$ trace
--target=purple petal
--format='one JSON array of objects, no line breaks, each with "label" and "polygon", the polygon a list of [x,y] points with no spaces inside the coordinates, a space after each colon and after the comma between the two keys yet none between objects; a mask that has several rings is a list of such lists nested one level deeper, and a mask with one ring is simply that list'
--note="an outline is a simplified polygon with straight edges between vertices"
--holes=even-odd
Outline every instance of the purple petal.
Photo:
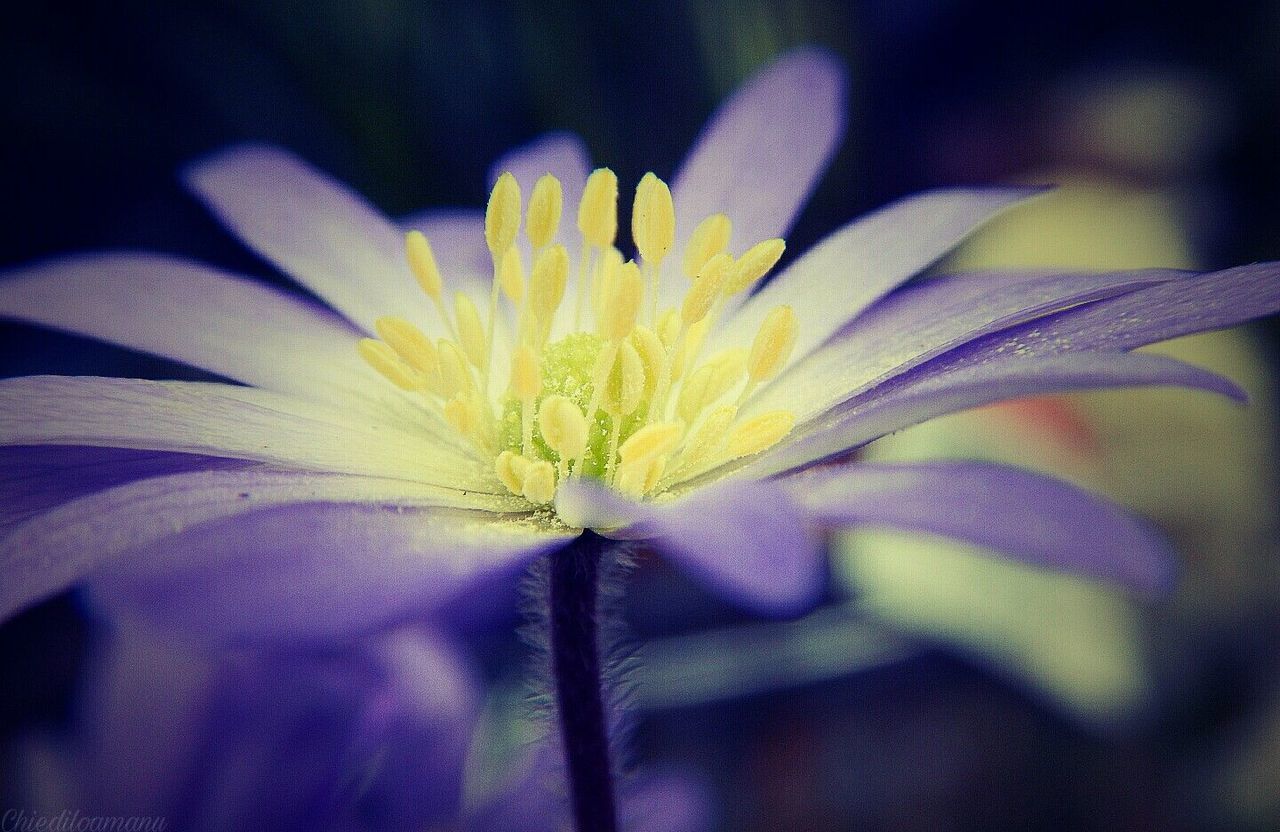
[{"label": "purple petal", "polygon": [[736,480],[692,492],[689,496],[664,504],[636,503],[597,483],[575,479],[559,487],[556,509],[569,523],[600,529],[622,528],[618,535],[624,538],[643,537],[718,594],[749,609],[769,615],[788,616],[801,613],[817,601],[822,590],[824,570],[820,542],[785,491],[773,482]]},{"label": "purple petal", "polygon": [[[0,571],[7,577],[0,591],[0,619],[64,589],[114,561],[160,548],[166,541],[215,520],[234,525],[238,517],[280,506],[314,503],[337,503],[395,509],[428,506],[473,507],[474,497],[402,481],[338,475],[288,473],[253,469],[236,471],[204,471],[143,479],[80,497],[10,528],[0,541]],[[168,570],[187,562],[187,553],[178,550],[150,565]],[[508,508],[519,503],[498,499],[490,508]],[[145,574],[145,557],[143,565],[124,567]]]},{"label": "purple petal", "polygon": [[[677,256],[696,226],[709,214],[725,212],[733,222],[732,249],[736,254],[765,239],[786,234],[838,146],[845,125],[846,72],[834,55],[815,49],[799,49],[784,56],[747,81],[712,117],[675,177],[672,188],[677,220]],[[673,265],[664,276],[664,306],[678,303],[687,281]]]},{"label": "purple petal", "polygon": [[944,462],[894,465],[853,464],[810,471],[787,480],[795,496],[819,522],[830,525],[869,525],[936,534],[991,548],[1036,565],[1113,581],[1149,594],[1170,589],[1176,556],[1161,536],[1109,500],[1089,494],[1061,480],[1006,466],[977,462]]},{"label": "purple petal", "polygon": [[86,377],[36,376],[0,380],[0,445],[78,445],[178,452],[261,461],[290,468],[393,477],[482,492],[500,490],[489,471],[471,454],[458,449],[442,425],[433,434],[431,421],[423,417],[415,434],[328,407],[254,388],[217,384]]},{"label": "purple petal", "polygon": [[643,771],[630,784],[622,800],[621,825],[626,832],[702,832],[715,828],[715,817],[709,785],[686,773],[673,771]]},{"label": "purple petal", "polygon": [[779,305],[792,305],[800,325],[793,353],[793,362],[808,354],[875,302],[948,252],[978,227],[1009,206],[1043,191],[1039,189],[990,188],[937,190],[908,197],[861,218],[831,234],[752,296],[719,332],[717,346],[749,345],[767,314]]},{"label": "purple petal", "polygon": [[900,290],[881,300],[850,324],[847,330],[783,375],[749,402],[746,413],[782,408],[792,409],[801,424],[822,412],[969,340],[1087,302],[1186,277],[1182,272],[1150,270],[1103,274],[988,273],[942,277]]},{"label": "purple petal", "polygon": [[340,400],[367,381],[368,375],[354,348],[360,333],[329,310],[248,280],[196,263],[158,254],[106,253],[63,258],[16,271],[0,282],[0,315],[56,328],[169,358],[241,382],[313,399],[323,395]]},{"label": "purple petal", "polygon": [[438,320],[412,276],[405,259],[403,235],[399,228],[355,193],[281,149],[256,145],[244,145],[225,150],[190,167],[183,178],[187,185],[248,246],[367,332],[371,332],[376,318],[390,313],[433,324]]},{"label": "purple petal", "polygon": [[926,365],[821,418],[798,437],[783,443],[740,468],[741,474],[767,476],[848,451],[889,433],[945,414],[1013,398],[1083,390],[1146,385],[1173,385],[1205,390],[1243,401],[1247,394],[1228,379],[1214,373],[1161,356],[1133,353],[1085,353],[1039,358],[1008,357],[985,364],[934,373]]},{"label": "purple petal", "polygon": [[[87,688],[90,698],[80,715],[85,731],[76,737],[80,757],[71,776],[79,779],[86,810],[120,815],[162,815],[183,829],[425,828],[454,819],[460,800],[463,763],[479,704],[475,675],[444,641],[423,633],[403,630],[317,653],[298,651],[201,651],[134,625],[115,630]],[[374,824],[349,825],[357,815]],[[288,771],[285,781],[271,774]]]},{"label": "purple petal", "polygon": [[139,615],[157,624],[219,643],[251,641],[323,641],[376,629],[396,621],[433,615],[452,599],[488,581],[507,580],[536,556],[566,543],[576,533],[544,531],[531,524],[484,513],[330,503],[307,503],[265,509],[196,525],[100,572],[91,586],[94,598],[108,613]]},{"label": "purple petal", "polygon": [[1280,312],[1280,262],[1266,262],[1233,268],[1148,288],[1134,293],[1059,313],[1052,318],[999,333],[965,347],[949,360],[948,364],[972,364],[1013,349],[1024,355],[1044,355],[1085,350],[1126,350],[1184,335],[1232,326]]},{"label": "purple petal", "polygon": [[235,469],[252,463],[194,455],[110,448],[54,446],[0,447],[0,535],[6,533],[10,527],[58,505],[91,493],[145,478],[202,470]]}]

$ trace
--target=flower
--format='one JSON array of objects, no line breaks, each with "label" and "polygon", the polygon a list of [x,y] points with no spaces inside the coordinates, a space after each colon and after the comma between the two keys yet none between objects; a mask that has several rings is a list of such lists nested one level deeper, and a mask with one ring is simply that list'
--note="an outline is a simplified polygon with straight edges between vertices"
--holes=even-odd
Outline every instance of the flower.
[{"label": "flower", "polygon": [[[210,651],[127,622],[110,630],[92,660],[78,713],[82,725],[69,737],[35,734],[19,745],[12,786],[22,789],[29,813],[54,815],[71,805],[84,816],[162,818],[166,827],[188,830],[261,829],[355,830],[450,829],[495,832],[559,828],[566,816],[558,760],[549,742],[534,742],[513,755],[499,771],[477,771],[467,763],[481,726],[482,692],[476,672],[447,637],[403,627],[323,651],[267,648]],[[687,832],[708,827],[711,810],[698,782],[674,769],[640,768],[628,779],[624,794],[625,828]]]},{"label": "flower", "polygon": [[[0,616],[88,578],[99,599],[217,639],[332,637],[428,613],[450,598],[570,541],[584,528],[650,541],[715,591],[760,612],[789,615],[815,602],[822,589],[821,529],[864,523],[946,535],[1030,560],[1154,590],[1170,580],[1167,550],[1157,536],[1111,504],[1042,475],[978,463],[819,466],[879,436],[944,413],[1018,395],[1140,384],[1175,384],[1241,397],[1229,380],[1167,358],[1130,352],[1136,346],[1275,312],[1280,299],[1274,262],[1197,276],[1168,270],[1093,274],[964,274],[908,283],[986,219],[1036,192],[1017,188],[950,188],[905,198],[840,229],[751,292],[781,256],[784,235],[839,141],[843,124],[843,71],[828,54],[801,49],[758,74],[715,115],[669,187],[652,175],[640,180],[630,220],[639,263],[616,252],[618,182],[606,168],[591,173],[578,140],[553,134],[500,160],[487,211],[434,213],[397,227],[356,196],[283,151],[257,146],[232,148],[192,167],[184,180],[231,231],[325,303],[326,307],[190,261],[154,254],[109,253],[67,258],[26,268],[0,284],[2,313],[163,355],[214,372],[241,385],[37,376],[0,382],[0,440],[7,456]],[[576,220],[579,234],[557,234],[561,214]]]}]

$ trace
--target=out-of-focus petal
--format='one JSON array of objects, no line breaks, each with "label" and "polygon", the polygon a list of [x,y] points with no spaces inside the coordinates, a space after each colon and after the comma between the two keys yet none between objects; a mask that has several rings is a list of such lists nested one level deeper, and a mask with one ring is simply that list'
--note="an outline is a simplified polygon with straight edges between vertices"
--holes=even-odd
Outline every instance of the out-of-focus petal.
[{"label": "out-of-focus petal", "polygon": [[354,349],[360,333],[343,319],[319,305],[211,267],[166,255],[139,253],[100,253],[53,260],[13,272],[0,281],[0,315],[80,334],[172,359],[237,381],[310,399],[324,395],[332,401],[372,379]]},{"label": "out-of-focus petal", "polygon": [[[733,222],[732,251],[736,254],[762,240],[785,235],[838,146],[845,126],[846,73],[841,62],[826,52],[810,48],[793,51],[748,80],[713,116],[675,177],[672,188],[677,220],[676,244],[678,254],[698,223],[712,213],[725,212]],[[673,257],[664,273],[662,306],[677,305],[688,283],[676,266],[680,257]]]},{"label": "out-of-focus petal", "polygon": [[1168,543],[1155,531],[1112,502],[1057,479],[1016,468],[980,462],[939,462],[908,464],[855,464],[814,470],[785,480],[795,497],[816,520],[826,525],[887,527],[930,533],[978,544],[1042,567],[1109,580],[1148,594],[1170,588],[1176,559]]},{"label": "out-of-focus petal", "polygon": [[379,628],[395,621],[432,615],[452,599],[486,581],[508,579],[539,554],[568,543],[578,532],[550,531],[531,521],[477,512],[318,502],[268,508],[196,525],[98,573],[91,584],[92,597],[109,613],[138,615],[163,626],[219,643],[252,641],[319,642]]},{"label": "out-of-focus petal", "polygon": [[377,317],[394,313],[433,326],[438,321],[407,266],[402,231],[357,194],[283,150],[263,145],[241,145],[221,152],[188,168],[183,180],[204,201],[221,221],[253,250],[331,305],[359,327],[371,333]]},{"label": "out-of-focus petal", "polygon": [[900,290],[881,300],[853,322],[848,329],[780,377],[747,404],[744,414],[786,407],[801,424],[825,410],[969,340],[1074,306],[1185,277],[1185,273],[1165,270],[1094,274],[994,273],[942,277]]},{"label": "out-of-focus petal", "polygon": [[787,493],[777,482],[737,480],[695,491],[683,498],[660,504],[636,503],[593,481],[573,480],[559,487],[555,506],[567,523],[604,530],[621,538],[644,538],[716,593],[756,612],[782,616],[796,615],[816,603],[822,590],[824,573],[821,541]]},{"label": "out-of-focus petal", "polygon": [[65,446],[0,446],[0,535],[5,534],[9,527],[58,505],[91,493],[145,478],[188,472],[242,468],[254,464],[245,461],[188,454],[123,449]]},{"label": "out-of-focus petal", "polygon": [[[150,550],[169,539],[213,520],[228,520],[276,506],[311,503],[367,505],[393,509],[432,506],[500,511],[520,510],[520,503],[512,498],[482,496],[401,481],[332,474],[295,473],[259,470],[219,470],[158,476],[110,488],[67,502],[9,529],[0,542],[0,570],[7,577],[0,591],[0,618],[62,590],[120,558]],[[174,554],[175,560],[185,560],[185,555]]]},{"label": "out-of-focus petal", "polygon": [[1015,188],[959,188],[926,192],[908,197],[856,220],[829,235],[751,297],[723,327],[715,338],[717,346],[749,345],[767,314],[778,305],[791,305],[799,323],[792,361],[801,359],[879,299],[944,255],[984,222],[1015,203],[1041,192],[1037,189]]},{"label": "out-of-focus petal", "polygon": [[370,423],[332,408],[259,389],[216,384],[85,377],[36,376],[0,380],[0,445],[76,445],[179,452],[253,460],[291,468],[397,478],[483,492],[496,492],[502,487],[476,458],[459,450],[442,425],[437,435],[431,432],[432,422],[423,418],[418,436],[388,426]]},{"label": "out-of-focus petal", "polygon": [[1133,353],[1081,353],[1068,355],[1028,358],[1011,357],[935,374],[923,366],[814,422],[807,430],[735,468],[742,475],[765,476],[801,466],[856,448],[874,439],[934,417],[1006,399],[1083,390],[1148,385],[1171,385],[1200,389],[1241,400],[1247,395],[1233,382],[1215,373],[1164,357]]},{"label": "out-of-focus petal", "polygon": [[[258,829],[419,829],[453,821],[458,811],[463,761],[479,705],[475,674],[448,643],[430,633],[403,629],[322,651],[292,650],[207,651],[128,622],[114,628],[90,667],[93,683],[86,688],[73,764],[64,775],[78,787],[76,805],[87,813],[164,817],[175,827],[189,830]],[[285,779],[269,775],[287,771]]]}]

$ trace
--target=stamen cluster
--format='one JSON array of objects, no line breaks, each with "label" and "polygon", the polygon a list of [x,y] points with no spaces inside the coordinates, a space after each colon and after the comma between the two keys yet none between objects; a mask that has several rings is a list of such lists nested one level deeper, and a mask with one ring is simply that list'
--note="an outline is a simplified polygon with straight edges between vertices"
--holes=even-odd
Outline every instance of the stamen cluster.
[{"label": "stamen cluster", "polygon": [[[630,225],[638,258],[627,260],[617,247],[618,181],[611,169],[599,168],[589,176],[576,215],[581,239],[571,333],[552,341],[554,320],[564,300],[573,263],[566,247],[557,241],[563,206],[563,185],[550,173],[537,180],[524,210],[520,188],[511,172],[500,175],[490,195],[484,233],[494,269],[486,317],[464,292],[444,300],[444,282],[428,239],[416,230],[406,235],[406,254],[412,273],[437,310],[449,337],[434,340],[404,318],[384,317],[376,322],[377,339],[363,339],[358,346],[364,360],[398,388],[421,396],[427,405],[493,465],[496,476],[509,491],[536,504],[550,504],[560,483],[579,476],[598,478],[632,497],[644,497],[732,459],[757,453],[779,442],[792,428],[794,414],[779,409],[740,420],[737,412],[749,395],[783,369],[794,343],[798,323],[790,306],[777,307],[765,318],[749,350],[729,347],[702,359],[703,343],[731,297],[748,290],[776,265],[786,246],[781,238],[758,242],[735,259],[728,250],[733,225],[725,214],[710,214],[695,228],[681,255],[681,269],[691,282],[680,306],[659,310],[659,274],[675,243],[675,210],[668,185],[649,172],[636,187]],[[515,321],[506,387],[493,377],[496,326],[504,298]],[[522,220],[533,262],[528,270],[519,240]]]}]

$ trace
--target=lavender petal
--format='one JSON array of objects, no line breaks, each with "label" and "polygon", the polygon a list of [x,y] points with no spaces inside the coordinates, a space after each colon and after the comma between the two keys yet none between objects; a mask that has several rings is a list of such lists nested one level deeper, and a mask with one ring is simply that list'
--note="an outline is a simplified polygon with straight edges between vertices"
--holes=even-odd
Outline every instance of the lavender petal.
[{"label": "lavender petal", "polygon": [[843,66],[831,54],[815,49],[801,49],[789,53],[747,81],[713,116],[674,178],[672,189],[677,219],[676,252],[664,274],[662,306],[677,305],[687,281],[678,271],[679,254],[697,224],[712,213],[725,212],[734,223],[732,249],[736,254],[763,240],[784,235],[796,218],[839,143],[845,126],[846,75]]},{"label": "lavender petal", "polygon": [[575,533],[545,531],[529,523],[483,513],[394,506],[314,502],[280,506],[209,521],[166,538],[95,574],[90,587],[92,599],[110,615],[133,614],[178,632],[217,643],[262,642],[320,642],[380,628],[394,622],[433,616],[452,600],[488,582],[509,580],[535,557],[568,542]]},{"label": "lavender petal", "polygon": [[976,462],[940,462],[909,464],[853,464],[814,470],[786,480],[796,498],[817,521],[830,526],[868,525],[936,534],[987,547],[1038,566],[1109,580],[1146,594],[1169,590],[1176,556],[1159,534],[1114,503],[1054,478],[1007,466]]},{"label": "lavender petal", "polygon": [[404,238],[399,228],[358,195],[282,149],[258,145],[241,145],[218,153],[190,167],[184,174],[185,183],[233,233],[259,254],[367,332],[373,332],[374,321],[382,315],[396,314],[418,321],[435,323],[430,305],[413,278],[404,255]]},{"label": "lavender petal", "polygon": [[36,376],[0,380],[0,445],[78,445],[190,453],[259,461],[289,468],[402,478],[457,489],[492,492],[501,487],[472,453],[459,448],[446,427],[421,418],[417,433],[408,433],[388,424],[378,424],[340,410],[258,389],[217,384],[86,377]]},{"label": "lavender petal", "polygon": [[1186,273],[1166,270],[1147,270],[1096,274],[988,273],[939,277],[896,292],[878,302],[851,323],[847,329],[751,399],[743,412],[750,413],[779,408],[791,409],[801,425],[822,412],[959,345],[985,335],[1084,303],[1111,297],[1186,277]]},{"label": "lavender petal", "polygon": [[[213,470],[153,477],[98,491],[62,504],[12,527],[0,539],[0,569],[7,577],[0,591],[0,619],[53,594],[120,560],[141,558],[140,552],[163,551],[166,542],[216,520],[232,526],[247,515],[283,506],[318,503],[371,507],[388,511],[430,507],[472,508],[484,502],[471,495],[402,481],[349,476],[254,470]],[[174,569],[187,562],[189,555],[175,545],[171,552],[155,561],[155,568]],[[519,502],[503,497],[488,504],[492,510],[517,508]]]},{"label": "lavender petal", "polygon": [[0,281],[0,316],[48,326],[172,359],[240,382],[312,399],[343,400],[369,381],[369,374],[354,349],[360,333],[344,320],[319,305],[211,267],[165,255],[137,253],[104,253],[61,258],[18,270]]},{"label": "lavender petal", "polygon": [[814,422],[801,433],[737,468],[736,474],[766,477],[851,450],[879,437],[938,416],[1012,398],[1095,389],[1148,385],[1171,385],[1200,389],[1243,401],[1246,395],[1236,384],[1218,374],[1161,356],[1133,353],[1084,353],[1040,358],[1007,357],[984,364],[934,374],[921,367]]},{"label": "lavender petal", "polygon": [[744,607],[764,614],[783,616],[796,615],[816,603],[824,585],[821,542],[788,495],[776,482],[739,480],[698,490],[681,499],[657,505],[632,501],[597,483],[573,480],[559,487],[556,508],[567,522],[599,529],[624,539],[645,538],[711,590]]}]

